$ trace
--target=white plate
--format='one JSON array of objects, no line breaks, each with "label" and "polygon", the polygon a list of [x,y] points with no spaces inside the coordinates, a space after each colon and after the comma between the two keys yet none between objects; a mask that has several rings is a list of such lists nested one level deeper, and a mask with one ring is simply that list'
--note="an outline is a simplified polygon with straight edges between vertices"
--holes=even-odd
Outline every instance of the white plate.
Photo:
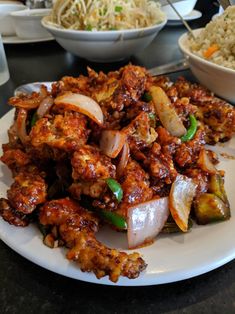
[{"label": "white plate", "polygon": [[[121,278],[116,285],[129,286],[135,286],[159,284],[177,281],[185,279],[199,275],[214,269],[226,263],[235,258],[235,196],[234,192],[235,180],[234,172],[235,168],[235,160],[229,159],[225,159],[221,156],[221,162],[220,167],[226,171],[225,182],[225,186],[231,206],[232,212],[232,216],[230,220],[222,223],[218,223],[206,226],[198,226],[194,225],[190,232],[185,234],[180,234],[159,236],[153,245],[138,250],[143,256],[148,265],[146,271],[141,274],[139,278],[132,280]],[[113,285],[107,278],[99,280],[91,273],[82,273],[74,262],[69,262],[65,257],[65,250],[60,248],[55,249],[51,249],[43,245],[41,233],[32,225],[25,228],[15,227],[10,225],[0,218],[0,238],[10,247],[24,257],[40,266],[52,271],[72,278],[95,283]],[[101,231],[98,238],[105,243],[111,246],[124,250],[127,245],[125,234],[117,233],[112,230],[106,229]],[[0,197],[5,196],[5,192],[11,183],[11,177],[8,168],[2,164],[0,166]],[[13,110],[4,116],[0,121],[1,126],[0,135],[0,143],[7,142],[7,130],[11,123],[13,116]],[[222,146],[218,146],[217,149],[235,156],[235,139]]]},{"label": "white plate", "polygon": [[50,35],[49,36],[42,38],[24,39],[20,38],[16,36],[2,36],[2,40],[4,44],[21,44],[32,43],[43,42],[50,41],[54,40],[54,37]]},{"label": "white plate", "polygon": [[[185,16],[184,15],[184,19],[187,21],[191,21],[199,18],[203,15],[202,14],[201,12],[197,10],[193,10],[191,13]],[[168,18],[167,23],[168,26],[175,26],[182,25],[182,21],[179,19],[181,18],[173,19]]]}]

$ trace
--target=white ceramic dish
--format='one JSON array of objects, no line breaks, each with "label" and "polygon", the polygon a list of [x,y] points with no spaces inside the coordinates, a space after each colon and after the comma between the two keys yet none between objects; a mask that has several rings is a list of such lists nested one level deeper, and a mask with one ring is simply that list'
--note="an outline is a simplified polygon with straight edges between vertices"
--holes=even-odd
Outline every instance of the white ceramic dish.
[{"label": "white ceramic dish", "polygon": [[[173,5],[180,15],[184,17],[185,16],[189,14],[193,10],[197,0],[184,0],[180,1],[173,3]],[[167,17],[167,19],[178,19],[178,15],[176,13],[169,4],[161,7],[162,11],[166,13]]]},{"label": "white ceramic dish", "polygon": [[10,15],[13,21],[15,27],[16,33],[16,35],[20,38],[25,39],[29,39],[44,38],[49,36],[50,34],[41,24],[41,19],[45,16],[49,15],[51,11],[50,9],[32,9],[30,10],[26,10],[14,12],[13,11]]},{"label": "white ceramic dish", "polygon": [[46,17],[42,19],[42,25],[54,36],[56,41],[66,50],[77,56],[93,61],[100,62],[110,62],[124,59],[140,51],[147,47],[166,23],[166,19],[163,23],[157,25],[145,28],[132,30],[108,31],[98,31],[96,32],[62,29],[50,24],[50,17]]},{"label": "white ceramic dish", "polygon": [[25,10],[27,7],[20,3],[16,2],[9,3],[5,2],[4,3],[0,3],[0,33],[4,36],[15,35],[15,28],[13,24],[12,20],[9,13],[20,10]]},{"label": "white ceramic dish", "polygon": [[[235,83],[235,70],[230,69],[216,64],[206,60],[192,53],[189,48],[188,33],[184,33],[179,39],[178,43],[181,50],[187,59],[190,68],[192,72],[201,84],[202,84],[212,91],[217,95],[225,99],[234,104],[235,104],[235,94],[234,89]],[[202,29],[198,29],[193,31],[196,37]]]},{"label": "white ceramic dish", "polygon": [[211,19],[212,21],[220,15],[221,14],[217,13],[213,15]]},{"label": "white ceramic dish", "polygon": [[[132,280],[121,277],[117,284],[113,284],[106,277],[99,280],[91,273],[83,273],[75,263],[67,261],[65,256],[66,250],[59,248],[55,249],[51,249],[42,244],[42,237],[38,229],[32,225],[25,228],[15,227],[10,225],[0,218],[0,238],[10,247],[24,257],[38,265],[56,273],[79,280],[101,284],[127,286],[140,286],[167,283],[190,278],[205,273],[218,267],[230,261],[235,258],[235,197],[234,193],[235,179],[234,173],[235,167],[235,160],[230,159],[226,159],[220,156],[221,164],[218,166],[226,171],[225,180],[225,186],[231,207],[232,216],[230,220],[222,223],[217,223],[205,226],[198,226],[194,225],[190,233],[184,234],[176,234],[159,236],[153,245],[138,250],[143,256],[148,265],[147,269],[139,278]],[[110,246],[125,250],[127,246],[126,235],[109,229],[105,229],[99,233],[98,239]],[[12,181],[10,173],[6,166],[0,163],[0,197],[4,197],[5,193]],[[14,111],[12,110],[1,119],[0,143],[7,142],[7,130],[12,122]],[[213,148],[219,152],[226,152],[230,155],[235,156],[235,138],[229,142]]]},{"label": "white ceramic dish", "polygon": [[221,15],[224,11],[223,7],[221,5],[219,8],[219,12],[214,15],[213,14],[212,20],[213,20],[217,17]]},{"label": "white ceramic dish", "polygon": [[[191,11],[188,15],[184,16],[184,19],[188,22],[192,21],[201,17],[202,15],[202,13],[201,12],[197,10],[192,10],[194,11]],[[175,18],[177,19],[168,19],[167,21],[167,25],[170,26],[177,26],[182,25],[182,22],[180,18]]]},{"label": "white ceramic dish", "polygon": [[49,35],[43,38],[29,39],[23,39],[16,36],[3,36],[2,39],[4,44],[21,44],[36,43],[50,41],[54,40],[54,37],[49,34]]}]

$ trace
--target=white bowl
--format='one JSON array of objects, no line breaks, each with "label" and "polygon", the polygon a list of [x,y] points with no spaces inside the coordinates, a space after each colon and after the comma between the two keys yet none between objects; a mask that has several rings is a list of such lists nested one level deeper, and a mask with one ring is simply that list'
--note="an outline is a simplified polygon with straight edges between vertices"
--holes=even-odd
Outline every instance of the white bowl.
[{"label": "white bowl", "polygon": [[33,9],[29,10],[25,10],[21,11],[13,12],[10,14],[15,26],[16,33],[18,37],[24,39],[45,38],[50,37],[50,33],[48,33],[46,29],[41,25],[41,19],[46,16],[50,14],[51,10],[49,9]]},{"label": "white bowl", "polygon": [[0,0],[0,5],[3,4],[22,4],[22,2],[15,0]]},{"label": "white bowl", "polygon": [[[191,13],[194,8],[195,4],[196,4],[197,0],[184,0],[177,2],[173,3],[173,5],[180,14],[181,16],[185,16]],[[161,7],[162,11],[166,13],[167,17],[167,19],[176,20],[174,19],[179,19],[178,15],[175,12],[170,5],[166,5]]]},{"label": "white bowl", "polygon": [[[181,50],[187,59],[190,68],[192,72],[199,82],[217,95],[221,97],[234,104],[235,104],[235,70],[215,64],[200,57],[191,52],[189,48],[188,33],[184,33],[179,39],[178,43]],[[192,32],[197,36],[202,29],[197,29]]]},{"label": "white bowl", "polygon": [[27,7],[20,3],[11,1],[13,2],[11,3],[4,2],[0,3],[0,33],[4,36],[8,36],[15,35],[15,30],[14,26],[10,17],[10,13],[15,11],[22,10],[26,9]]},{"label": "white bowl", "polygon": [[164,26],[166,23],[166,19],[160,24],[145,28],[126,30],[102,31],[93,31],[75,30],[63,29],[55,26],[50,23],[50,17],[46,17],[42,19],[42,24],[55,38],[58,43],[66,50],[77,56],[96,62],[110,62],[124,59],[140,51],[147,47],[158,33]]}]

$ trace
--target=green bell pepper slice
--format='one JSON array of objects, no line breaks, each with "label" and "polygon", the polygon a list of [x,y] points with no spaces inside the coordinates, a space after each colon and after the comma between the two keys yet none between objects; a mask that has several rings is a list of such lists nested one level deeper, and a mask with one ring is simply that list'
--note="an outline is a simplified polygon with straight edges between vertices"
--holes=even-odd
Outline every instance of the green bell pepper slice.
[{"label": "green bell pepper slice", "polygon": [[125,219],[123,217],[116,213],[104,210],[100,210],[102,211],[97,211],[98,215],[102,218],[116,227],[120,229],[127,229],[127,223]]},{"label": "green bell pepper slice", "polygon": [[108,186],[115,196],[118,202],[120,202],[122,200],[123,196],[123,191],[121,186],[116,180],[112,178],[108,178],[107,180],[106,178],[106,182]]},{"label": "green bell pepper slice", "polygon": [[34,126],[39,118],[38,117],[37,112],[34,112],[34,113],[30,122],[31,129],[33,126]]},{"label": "green bell pepper slice", "polygon": [[188,129],[186,134],[181,137],[181,141],[184,142],[188,141],[192,139],[193,139],[194,136],[197,130],[197,126],[198,124],[196,119],[194,115],[190,114],[189,117],[190,123],[190,127]]},{"label": "green bell pepper slice", "polygon": [[142,97],[142,100],[146,102],[150,102],[152,100],[152,96],[149,92],[145,92]]}]

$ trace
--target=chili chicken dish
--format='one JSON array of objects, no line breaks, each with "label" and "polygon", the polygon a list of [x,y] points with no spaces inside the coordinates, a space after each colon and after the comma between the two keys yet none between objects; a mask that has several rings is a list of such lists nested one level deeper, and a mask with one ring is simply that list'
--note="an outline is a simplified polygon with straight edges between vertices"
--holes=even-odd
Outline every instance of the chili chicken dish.
[{"label": "chili chicken dish", "polygon": [[230,208],[224,187],[224,172],[215,168],[219,157],[204,145],[228,141],[232,137],[235,130],[235,110],[230,104],[216,97],[206,89],[181,77],[174,82],[165,76],[151,77],[145,68],[129,64],[118,71],[107,73],[97,73],[88,67],[88,76],[70,77],[66,76],[52,84],[51,90],[42,84],[39,92],[34,92],[30,95],[23,94],[9,98],[9,104],[15,108],[14,122],[8,131],[9,142],[2,145],[3,151],[1,161],[11,170],[14,181],[7,191],[7,198],[0,198],[0,215],[6,222],[19,227],[25,227],[31,223],[37,224],[43,235],[43,242],[52,249],[64,245],[67,249],[67,258],[77,263],[82,271],[93,272],[97,278],[108,276],[111,281],[117,282],[121,275],[134,280],[147,266],[144,257],[134,251],[121,252],[116,249],[107,247],[96,239],[96,234],[103,224],[109,224],[118,237],[120,232],[126,232],[128,248],[132,250],[151,244],[159,233],[188,232],[194,223],[205,224],[230,219]]}]

